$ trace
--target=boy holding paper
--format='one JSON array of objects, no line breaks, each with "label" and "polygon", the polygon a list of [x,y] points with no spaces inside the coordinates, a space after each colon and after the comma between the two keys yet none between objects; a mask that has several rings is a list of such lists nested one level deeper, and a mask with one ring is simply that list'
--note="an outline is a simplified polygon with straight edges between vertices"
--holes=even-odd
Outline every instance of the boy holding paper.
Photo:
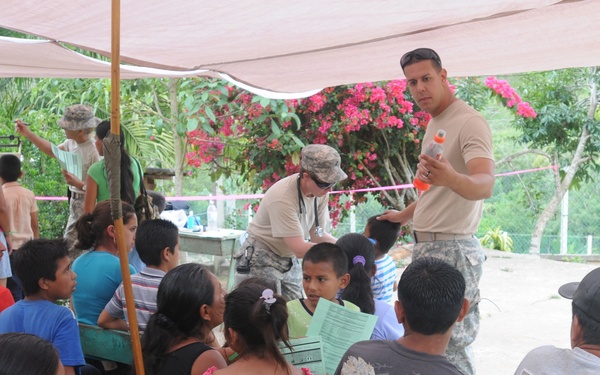
[{"label": "boy holding paper", "polygon": [[[101,120],[94,116],[94,109],[90,106],[79,104],[66,107],[64,114],[56,123],[65,131],[67,139],[57,147],[63,151],[71,152],[81,156],[82,177],[81,179],[65,170],[62,171],[66,181],[69,185],[69,190],[71,195],[69,216],[64,236],[67,241],[69,249],[73,248],[77,235],[74,224],[83,213],[83,206],[86,187],[85,182],[88,170],[91,165],[100,160],[100,157],[91,136],[94,130]],[[56,157],[52,150],[52,143],[34,133],[29,126],[20,120],[16,120],[15,130],[29,140],[44,153],[51,157]]]},{"label": "boy holding paper", "polygon": [[302,266],[304,291],[307,298],[298,299],[287,302],[287,306],[289,315],[288,324],[290,338],[297,338],[305,336],[320,298],[325,299],[354,311],[360,312],[360,308],[351,302],[336,298],[338,291],[345,288],[349,284],[350,276],[347,272],[347,259],[343,250],[336,245],[329,243],[320,243],[313,246],[304,256]]}]

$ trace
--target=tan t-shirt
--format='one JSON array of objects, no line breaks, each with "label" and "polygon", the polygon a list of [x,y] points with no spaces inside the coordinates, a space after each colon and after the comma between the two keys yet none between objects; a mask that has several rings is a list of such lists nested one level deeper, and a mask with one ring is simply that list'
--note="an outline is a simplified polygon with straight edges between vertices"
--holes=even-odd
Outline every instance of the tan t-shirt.
[{"label": "tan t-shirt", "polygon": [[32,239],[34,235],[31,223],[31,215],[39,211],[35,200],[35,196],[33,192],[23,187],[17,181],[5,183],[2,186],[3,193],[9,214],[10,229],[13,232],[11,245],[14,249],[18,249],[26,242]]},{"label": "tan t-shirt", "polygon": [[[423,148],[431,142],[439,129],[446,130],[446,136],[443,155],[458,173],[467,174],[466,163],[475,158],[485,158],[493,160],[492,137],[491,130],[484,117],[478,112],[461,100],[457,100],[438,116],[430,120],[423,141]],[[416,231],[459,234],[474,234],[477,230],[481,218],[483,207],[483,200],[474,201],[465,199],[446,187],[438,186],[431,186],[430,190],[423,192],[418,200],[413,219],[413,227]]]},{"label": "tan t-shirt", "polygon": [[327,233],[330,225],[330,221],[328,209],[328,194],[320,198],[303,196],[302,215],[300,211],[300,204],[298,193],[298,173],[280,180],[268,189],[251,224],[247,231],[250,236],[254,237],[265,244],[275,253],[283,257],[292,257],[293,253],[283,240],[284,237],[291,237],[302,236],[306,239],[310,238],[310,233],[314,233],[315,227],[314,199],[317,199],[317,207],[319,214],[319,224]]}]

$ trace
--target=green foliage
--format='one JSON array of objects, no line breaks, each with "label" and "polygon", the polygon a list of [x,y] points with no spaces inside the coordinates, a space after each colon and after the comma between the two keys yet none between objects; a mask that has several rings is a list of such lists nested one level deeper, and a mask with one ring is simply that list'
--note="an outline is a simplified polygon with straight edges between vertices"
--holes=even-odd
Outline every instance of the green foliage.
[{"label": "green foliage", "polygon": [[493,229],[489,228],[485,235],[480,240],[482,246],[489,248],[507,252],[513,252],[513,241],[511,237],[504,231],[499,227]]},{"label": "green foliage", "polygon": [[558,156],[560,177],[564,178],[566,168],[570,165],[584,127],[590,132],[590,137],[585,146],[583,157],[589,157],[588,161],[579,165],[571,186],[577,188],[585,181],[590,181],[592,172],[600,170],[597,160],[600,152],[600,125],[597,114],[593,120],[588,115],[590,103],[590,95],[589,86],[591,81],[600,79],[598,68],[583,68],[581,69],[567,69],[554,71],[524,74],[520,76],[515,85],[522,94],[524,99],[530,102],[532,106],[538,113],[537,119],[520,119],[515,123],[516,127],[521,133],[520,141],[530,147],[546,150],[549,154]]},{"label": "green foliage", "polygon": [[[65,140],[64,132],[55,124],[66,106],[77,103],[86,103],[95,107],[97,117],[108,118],[110,114],[110,80],[69,79],[0,79],[0,122],[7,125],[0,128],[0,135],[16,135],[12,122],[19,117],[31,124],[31,129],[40,136],[57,145]],[[141,160],[143,165],[152,164],[159,167],[168,167],[173,165],[173,138],[171,132],[153,134],[154,124],[162,120],[159,109],[153,112],[140,104],[147,96],[154,97],[153,92],[166,87],[150,80],[122,81],[121,128],[125,136],[126,147],[131,154]],[[21,183],[39,196],[66,196],[67,187],[57,162],[42,153],[27,140],[23,140],[22,149],[23,160],[22,167],[24,174]],[[39,201],[40,236],[51,238],[61,237],[68,217],[68,205],[66,201]],[[162,110],[169,109],[168,102]]]},{"label": "green foliage", "polygon": [[567,257],[563,257],[562,260],[562,261],[572,263],[587,263],[586,259],[579,256],[571,256]]},{"label": "green foliage", "polygon": [[455,93],[457,97],[463,100],[478,111],[481,111],[489,105],[491,94],[481,81],[481,77],[466,77],[452,80],[455,86]]}]

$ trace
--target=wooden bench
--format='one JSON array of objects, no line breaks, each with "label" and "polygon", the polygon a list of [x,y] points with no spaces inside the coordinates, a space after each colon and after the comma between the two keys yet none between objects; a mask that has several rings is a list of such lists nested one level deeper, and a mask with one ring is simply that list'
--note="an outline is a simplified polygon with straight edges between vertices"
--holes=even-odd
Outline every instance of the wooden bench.
[{"label": "wooden bench", "polygon": [[129,332],[114,330],[109,330],[98,327],[80,323],[79,328],[81,345],[85,357],[95,358],[96,359],[113,361],[133,365],[133,354],[132,350],[131,337]]}]

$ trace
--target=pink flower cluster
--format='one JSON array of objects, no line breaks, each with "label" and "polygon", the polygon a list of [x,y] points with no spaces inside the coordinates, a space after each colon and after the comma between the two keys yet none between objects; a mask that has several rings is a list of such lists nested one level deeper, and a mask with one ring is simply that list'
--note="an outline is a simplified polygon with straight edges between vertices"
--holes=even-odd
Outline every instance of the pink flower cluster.
[{"label": "pink flower cluster", "polygon": [[185,155],[187,162],[187,164],[196,168],[208,163],[218,156],[221,155],[224,148],[224,143],[217,137],[210,137],[203,131],[199,130],[195,130],[188,133],[188,141],[191,146],[190,151]]},{"label": "pink flower cluster", "polygon": [[493,76],[491,76],[486,78],[485,85],[494,91],[498,95],[504,99],[507,107],[512,108],[516,106],[516,110],[517,114],[525,118],[536,118],[537,114],[533,109],[528,102],[523,102],[521,98],[506,80],[500,80]]}]

